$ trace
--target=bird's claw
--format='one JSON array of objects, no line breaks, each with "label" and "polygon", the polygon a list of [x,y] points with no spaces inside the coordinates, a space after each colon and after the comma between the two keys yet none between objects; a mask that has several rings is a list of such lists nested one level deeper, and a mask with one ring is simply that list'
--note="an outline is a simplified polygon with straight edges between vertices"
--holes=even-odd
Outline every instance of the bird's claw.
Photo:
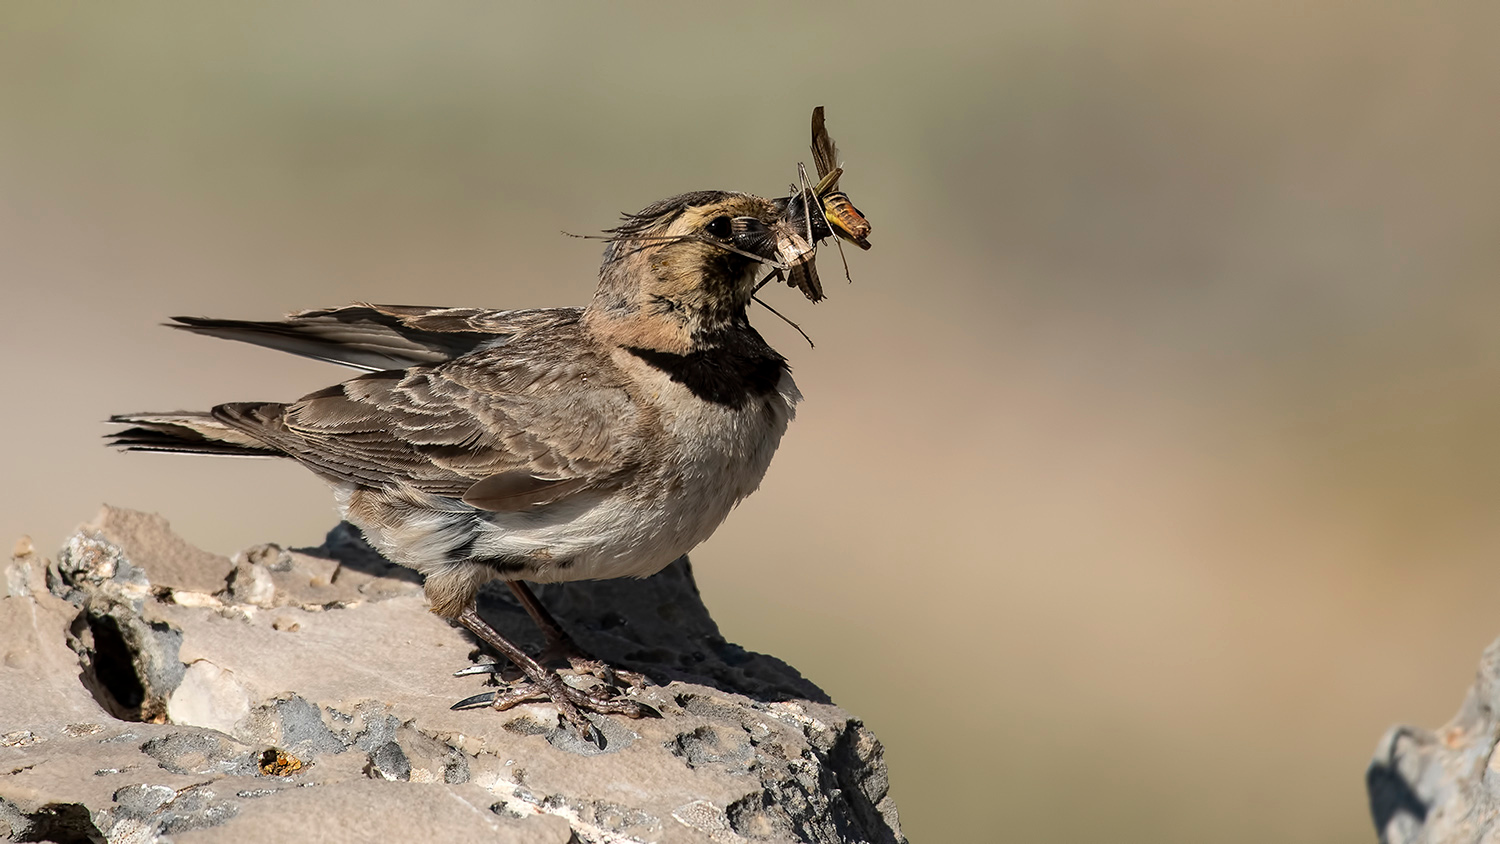
[{"label": "bird's claw", "polygon": [[503,665],[497,662],[486,662],[473,665],[454,672],[452,676],[458,677],[482,674],[489,674],[498,675],[502,673],[504,669]]}]

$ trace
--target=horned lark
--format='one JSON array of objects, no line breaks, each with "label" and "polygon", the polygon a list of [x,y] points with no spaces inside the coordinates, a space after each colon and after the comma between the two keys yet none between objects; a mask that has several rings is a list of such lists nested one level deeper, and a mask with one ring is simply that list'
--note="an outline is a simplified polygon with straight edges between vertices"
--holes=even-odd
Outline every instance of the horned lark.
[{"label": "horned lark", "polygon": [[[389,559],[421,571],[432,610],[463,625],[515,664],[527,680],[482,697],[499,710],[532,700],[552,700],[565,720],[585,737],[597,736],[584,712],[642,716],[646,708],[619,695],[621,679],[636,685],[642,678],[604,666],[578,649],[524,583],[650,576],[706,539],[735,505],[757,488],[801,397],[785,361],[749,323],[746,310],[760,284],[779,277],[814,301],[824,298],[815,267],[816,245],[835,235],[868,249],[869,224],[837,186],[842,173],[819,106],[812,119],[812,149],[820,180],[778,200],[720,190],[689,193],[652,204],[610,231],[595,295],[587,307],[512,311],[367,305],[300,312],[276,323],[177,317],[175,327],[367,370],[366,374],[288,403],[227,403],[209,411],[119,415],[109,421],[133,426],[110,436],[113,445],[128,450],[292,458],[329,483],[342,514]],[[486,625],[474,608],[480,586],[503,579],[548,638],[543,660],[534,659]],[[570,685],[542,663],[553,654],[607,682],[588,691]]]},{"label": "horned lark", "polygon": [[796,201],[710,190],[673,197],[631,215],[610,234],[595,295],[587,307],[516,311],[364,305],[300,312],[276,323],[177,317],[175,327],[210,336],[240,340],[369,371],[291,403],[230,403],[202,412],[128,414],[110,420],[132,426],[111,436],[113,445],[130,450],[292,458],[330,484],[342,514],[390,559],[421,571],[433,612],[457,621],[512,661],[528,678],[492,695],[495,708],[550,698],[567,721],[586,736],[592,730],[583,712],[643,715],[644,707],[620,695],[617,681],[582,691],[496,633],[475,613],[475,593],[490,579],[506,580],[555,647],[591,668],[522,581],[547,582],[651,575],[707,538],[738,503],[757,488],[801,397],[784,360],[748,322],[747,309],[762,265],[811,267],[811,253]]}]

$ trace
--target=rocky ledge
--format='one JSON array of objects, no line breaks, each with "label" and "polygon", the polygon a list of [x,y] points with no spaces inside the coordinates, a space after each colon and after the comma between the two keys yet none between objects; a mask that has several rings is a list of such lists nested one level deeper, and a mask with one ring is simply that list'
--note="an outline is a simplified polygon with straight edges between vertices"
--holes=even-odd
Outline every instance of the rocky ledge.
[{"label": "rocky ledge", "polygon": [[[507,710],[450,710],[450,704],[483,690],[475,676],[453,677],[452,671],[486,659],[466,632],[427,612],[417,576],[380,558],[347,526],[338,526],[316,550],[260,545],[229,559],[198,550],[174,535],[160,517],[107,507],[50,561],[20,542],[0,584],[0,840],[75,842],[240,842],[413,840],[455,842],[903,842],[879,743],[865,727],[784,662],[726,643],[699,598],[686,558],[648,580],[552,585],[538,591],[542,599],[582,645],[607,660],[646,674],[655,683],[633,693],[662,716],[638,720],[598,718],[603,747],[577,739],[547,703]],[[480,612],[503,635],[536,650],[542,640],[504,587],[484,591]]]},{"label": "rocky ledge", "polygon": [[1367,772],[1367,788],[1375,827],[1382,844],[1476,844],[1500,841],[1500,754],[1496,753],[1500,732],[1500,639],[1485,649],[1473,684],[1458,714],[1447,725],[1436,731],[1407,726],[1394,727],[1381,739]]}]

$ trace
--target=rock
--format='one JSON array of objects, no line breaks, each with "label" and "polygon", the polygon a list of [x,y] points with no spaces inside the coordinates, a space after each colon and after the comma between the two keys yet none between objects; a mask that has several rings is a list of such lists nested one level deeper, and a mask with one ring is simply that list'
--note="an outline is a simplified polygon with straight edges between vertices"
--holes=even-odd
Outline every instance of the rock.
[{"label": "rock", "polygon": [[[381,840],[588,842],[902,842],[879,741],[789,665],[725,642],[703,606],[685,558],[650,579],[554,585],[538,590],[542,600],[585,649],[655,681],[635,694],[661,718],[596,718],[604,746],[584,742],[563,728],[551,704],[455,711],[449,705],[486,689],[481,678],[451,676],[482,653],[467,633],[427,611],[418,576],[381,558],[344,524],[317,550],[258,546],[229,560],[192,549],[155,517],[108,508],[48,563],[22,543],[0,583],[0,840],[147,842],[276,841],[313,836],[329,842]],[[542,639],[503,586],[482,592],[479,611],[501,633],[535,650]]]},{"label": "rock", "polygon": [[166,520],[158,515],[105,506],[94,520],[80,529],[80,534],[97,538],[117,547],[127,559],[151,560],[151,584],[177,592],[212,593],[222,589],[231,563],[226,558],[196,548],[171,532]]},{"label": "rock", "polygon": [[1500,639],[1490,645],[1482,656],[1476,678],[1457,716],[1437,732],[1404,726],[1392,727],[1381,740],[1365,775],[1371,810],[1380,841],[1386,844],[1473,844],[1500,841],[1500,756],[1496,755],[1496,736],[1500,734]]}]

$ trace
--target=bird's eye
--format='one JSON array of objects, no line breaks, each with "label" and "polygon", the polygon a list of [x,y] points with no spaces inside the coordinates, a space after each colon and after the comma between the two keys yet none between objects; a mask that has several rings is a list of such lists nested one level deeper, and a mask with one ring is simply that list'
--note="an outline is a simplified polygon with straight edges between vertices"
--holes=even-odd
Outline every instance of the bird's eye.
[{"label": "bird's eye", "polygon": [[730,236],[732,228],[732,220],[727,216],[721,216],[713,219],[705,226],[705,232],[714,237],[724,239]]}]

